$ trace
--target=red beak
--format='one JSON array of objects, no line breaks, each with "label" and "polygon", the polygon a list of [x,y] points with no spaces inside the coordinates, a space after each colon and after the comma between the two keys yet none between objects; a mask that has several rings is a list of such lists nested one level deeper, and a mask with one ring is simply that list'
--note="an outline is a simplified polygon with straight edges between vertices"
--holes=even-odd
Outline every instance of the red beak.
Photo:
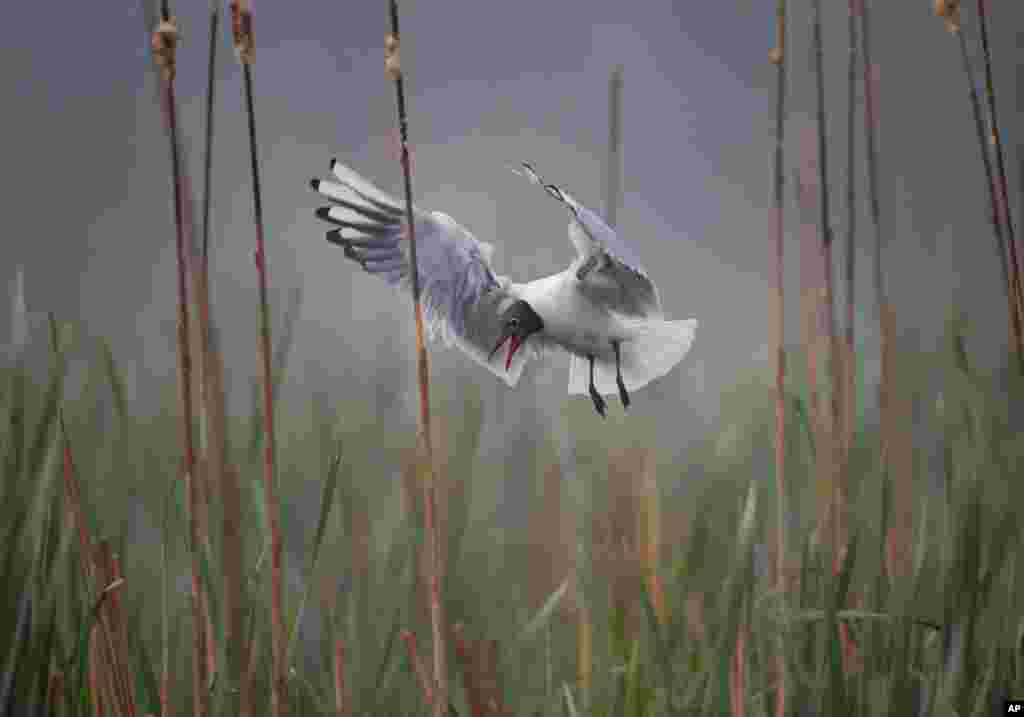
[{"label": "red beak", "polygon": [[511,362],[514,355],[519,348],[522,342],[517,336],[512,336],[510,342],[509,349],[506,360],[506,371],[507,373],[510,369]]},{"label": "red beak", "polygon": [[511,362],[513,357],[523,343],[521,339],[514,335],[512,336],[505,336],[501,337],[489,356],[490,361],[506,342],[509,342],[509,348],[506,360],[506,371],[510,371]]},{"label": "red beak", "polygon": [[488,361],[492,360],[494,356],[499,350],[506,342],[510,336],[506,336],[502,336],[492,350],[488,358]]}]

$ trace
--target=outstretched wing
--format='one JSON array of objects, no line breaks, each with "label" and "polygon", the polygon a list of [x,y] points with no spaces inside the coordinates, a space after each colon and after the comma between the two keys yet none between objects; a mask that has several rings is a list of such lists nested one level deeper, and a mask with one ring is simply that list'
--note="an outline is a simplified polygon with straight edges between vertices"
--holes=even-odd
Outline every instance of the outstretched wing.
[{"label": "outstretched wing", "polygon": [[532,166],[524,162],[517,172],[545,190],[548,194],[566,207],[570,215],[569,238],[578,255],[574,265],[579,281],[579,290],[590,299],[612,311],[630,316],[660,317],[662,312],[658,293],[632,246],[621,238],[598,214],[584,206],[558,186],[544,182]]},{"label": "outstretched wing", "polygon": [[[459,348],[477,362],[513,386],[517,383],[526,361],[538,353],[531,340],[515,356],[509,371],[504,371],[504,361],[489,362],[488,357],[501,332],[500,313],[517,298],[515,287],[507,278],[496,276],[490,264],[494,246],[478,240],[446,214],[414,209],[418,269],[427,335]],[[338,181],[311,180],[312,188],[332,203],[316,210],[316,216],[337,227],[327,233],[327,240],[344,248],[345,256],[359,264],[369,273],[379,276],[391,285],[407,290],[411,289],[411,269],[404,225],[404,212],[401,203],[334,159],[331,170]]]}]

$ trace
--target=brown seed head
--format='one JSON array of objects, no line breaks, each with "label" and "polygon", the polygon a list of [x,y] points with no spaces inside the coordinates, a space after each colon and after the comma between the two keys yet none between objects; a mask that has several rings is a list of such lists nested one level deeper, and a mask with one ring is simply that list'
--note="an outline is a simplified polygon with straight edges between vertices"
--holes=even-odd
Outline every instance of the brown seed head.
[{"label": "brown seed head", "polygon": [[401,75],[400,54],[399,41],[397,36],[390,32],[386,37],[385,42],[385,62],[386,72],[392,80],[397,80]]},{"label": "brown seed head", "polygon": [[178,31],[175,16],[161,21],[151,36],[151,46],[154,56],[154,61],[161,70],[164,79],[167,83],[174,79],[176,66],[176,49],[178,42]]},{"label": "brown seed head", "polygon": [[769,55],[769,62],[774,65],[780,65],[783,61],[784,57],[784,53],[779,47],[775,47],[770,50]]},{"label": "brown seed head", "polygon": [[948,32],[952,34],[957,34],[960,30],[960,7],[958,4],[953,6],[945,18],[945,27]]},{"label": "brown seed head", "polygon": [[939,17],[947,18],[951,17],[954,13],[958,12],[960,4],[960,0],[934,0],[934,12]]},{"label": "brown seed head", "polygon": [[252,14],[247,2],[239,0],[232,0],[230,7],[232,19],[232,32],[236,57],[242,65],[252,64],[254,58],[254,42]]}]

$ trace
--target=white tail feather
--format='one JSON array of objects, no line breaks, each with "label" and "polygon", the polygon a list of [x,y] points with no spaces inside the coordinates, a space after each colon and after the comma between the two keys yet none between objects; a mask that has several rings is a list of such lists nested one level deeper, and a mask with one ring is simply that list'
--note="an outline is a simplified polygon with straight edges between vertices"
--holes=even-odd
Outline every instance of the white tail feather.
[{"label": "white tail feather", "polygon": [[[625,319],[634,338],[621,343],[621,371],[626,389],[632,392],[665,375],[685,357],[691,347],[698,323],[696,319],[669,321],[645,319],[635,320]],[[594,362],[594,384],[601,395],[618,395],[614,358],[601,357]],[[585,358],[574,355],[571,359],[568,392],[572,395],[589,393],[589,361]]]}]

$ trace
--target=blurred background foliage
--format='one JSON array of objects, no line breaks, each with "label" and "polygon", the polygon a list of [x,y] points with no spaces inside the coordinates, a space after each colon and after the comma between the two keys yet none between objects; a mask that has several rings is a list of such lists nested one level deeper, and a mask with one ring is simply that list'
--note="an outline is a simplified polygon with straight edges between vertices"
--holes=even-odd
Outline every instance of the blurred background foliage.
[{"label": "blurred background foliage", "polygon": [[[510,714],[595,713],[662,714],[728,710],[731,662],[741,630],[745,634],[746,706],[750,714],[772,714],[771,654],[784,644],[792,699],[804,713],[894,714],[912,703],[929,714],[980,714],[1024,685],[1024,570],[1019,563],[1022,441],[1017,410],[1021,381],[1009,373],[985,376],[962,348],[970,327],[951,319],[946,352],[901,352],[895,389],[916,407],[900,435],[914,452],[909,476],[886,475],[879,461],[877,425],[860,423],[850,464],[851,544],[842,573],[832,576],[825,547],[816,540],[813,446],[797,410],[788,411],[789,541],[795,589],[783,596],[770,581],[775,495],[771,457],[774,415],[770,377],[751,373],[723,394],[720,423],[680,461],[648,440],[653,427],[643,415],[596,420],[587,401],[566,401],[561,428],[576,439],[567,459],[555,434],[535,444],[514,464],[490,463],[480,456],[483,398],[473,385],[452,384],[438,374],[434,398],[439,450],[447,621],[472,645],[494,642],[500,709]],[[182,714],[189,707],[189,565],[182,506],[172,497],[180,464],[173,394],[169,387],[164,409],[151,418],[137,419],[123,390],[119,366],[103,342],[84,338],[63,343],[45,371],[16,359],[2,368],[3,568],[0,652],[5,657],[5,708],[43,703],[52,689],[64,714],[90,713],[88,668],[80,650],[97,592],[82,581],[80,548],[69,517],[62,449],[65,435],[94,542],[108,541],[126,580],[116,591],[124,610],[139,714],[153,709],[164,654],[170,662],[172,704]],[[301,604],[290,699],[301,712],[333,712],[332,644],[344,641],[351,714],[420,713],[426,708],[398,636],[401,629],[420,635],[420,653],[429,654],[428,627],[417,551],[422,529],[411,432],[380,424],[369,404],[322,392],[306,402],[280,402],[279,466],[286,540],[286,595],[291,627]],[[268,660],[265,545],[255,417],[231,421],[231,457],[245,488],[246,605],[260,665]],[[895,479],[913,483],[910,570],[894,575],[886,564],[887,528]],[[528,485],[529,519],[521,528],[501,520],[504,482]],[[471,714],[467,679],[482,680],[469,666],[452,670],[453,709]],[[826,628],[839,620],[850,624],[857,658],[834,669],[840,641]],[[219,538],[210,533],[210,571],[218,572]],[[793,381],[786,400],[795,407],[806,388]]]}]

